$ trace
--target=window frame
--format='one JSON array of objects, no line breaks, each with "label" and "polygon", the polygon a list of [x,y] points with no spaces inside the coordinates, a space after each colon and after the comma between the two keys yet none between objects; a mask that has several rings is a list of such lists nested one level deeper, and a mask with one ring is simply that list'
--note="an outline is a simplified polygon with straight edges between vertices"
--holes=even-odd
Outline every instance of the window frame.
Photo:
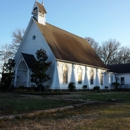
[{"label": "window frame", "polygon": [[93,69],[91,69],[90,74],[90,84],[93,85],[94,83],[94,73]]},{"label": "window frame", "polygon": [[114,79],[112,74],[111,77],[111,83],[113,83],[113,79]]},{"label": "window frame", "polygon": [[[120,78],[121,82],[121,85],[125,85],[125,78],[123,77]],[[123,80],[122,81],[122,79],[123,79]]]},{"label": "window frame", "polygon": [[103,85],[105,83],[103,81],[104,77],[103,73],[101,73],[100,76],[100,85]]},{"label": "window frame", "polygon": [[[63,68],[63,76],[62,74],[63,78],[63,84],[67,84],[68,82],[68,69],[67,65],[64,65]],[[65,67],[67,68],[64,68]]]},{"label": "window frame", "polygon": [[82,76],[83,72],[81,67],[79,67],[78,70],[78,84],[82,84]]}]

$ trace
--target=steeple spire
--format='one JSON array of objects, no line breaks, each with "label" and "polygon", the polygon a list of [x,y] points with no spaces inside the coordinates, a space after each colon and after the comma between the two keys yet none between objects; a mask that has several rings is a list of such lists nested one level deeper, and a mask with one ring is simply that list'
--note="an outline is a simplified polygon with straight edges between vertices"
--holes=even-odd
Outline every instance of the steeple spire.
[{"label": "steeple spire", "polygon": [[42,1],[42,5],[44,5],[44,4],[43,0]]},{"label": "steeple spire", "polygon": [[38,21],[38,23],[45,25],[46,24],[46,20],[45,15],[47,13],[43,5],[43,0],[42,0],[42,4],[38,3],[37,0],[35,0],[35,2],[32,13],[34,18]]}]

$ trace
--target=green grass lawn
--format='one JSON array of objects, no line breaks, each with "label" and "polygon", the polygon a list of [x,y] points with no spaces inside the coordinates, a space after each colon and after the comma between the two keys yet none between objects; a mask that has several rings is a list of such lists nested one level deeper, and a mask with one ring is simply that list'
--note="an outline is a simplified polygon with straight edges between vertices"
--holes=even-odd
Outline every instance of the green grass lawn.
[{"label": "green grass lawn", "polygon": [[31,97],[21,96],[17,94],[11,94],[3,93],[5,94],[0,93],[0,117],[1,115],[18,114],[31,112],[37,110],[42,110],[54,108],[65,106],[70,104],[70,103],[53,100],[51,100],[44,98],[37,98]]},{"label": "green grass lawn", "polygon": [[[103,104],[97,103],[93,104],[89,104],[72,110],[68,110],[60,112],[51,113],[43,114],[41,115],[28,118],[29,117],[24,117],[20,119],[6,120],[0,120],[0,129],[7,128],[11,130],[18,129],[25,129],[32,130],[37,129],[41,130],[46,129],[51,129],[55,130],[59,129],[70,130],[129,130],[130,128],[130,92],[102,92],[98,93],[94,92],[85,92],[81,93],[76,92],[78,93],[72,93],[68,95],[57,95],[51,96],[54,97],[74,99],[80,99],[89,100],[87,99],[94,100],[103,101],[107,102]],[[73,102],[63,102],[52,100],[48,100],[45,95],[40,97],[42,98],[37,98],[31,97],[21,96],[18,94],[4,94],[0,93],[0,106],[1,114],[7,110],[10,113],[14,112],[12,113],[26,112],[36,110],[46,109],[58,107],[68,105],[72,103]],[[115,99],[117,100],[113,102],[109,102],[109,99]]]},{"label": "green grass lawn", "polygon": [[80,98],[84,99],[85,100],[89,99],[99,101],[107,101],[111,99],[115,99],[120,100],[129,101],[130,99],[130,92],[98,92],[96,93],[91,93],[81,94]]},{"label": "green grass lawn", "polygon": [[[68,95],[67,94],[63,95],[55,95],[55,94],[52,96],[52,92],[51,95],[50,95],[45,96],[41,95],[37,99],[36,96],[29,96],[17,94],[4,93],[0,93],[0,115],[16,114],[23,113],[31,112],[37,110],[42,110],[54,108],[65,106],[73,104],[76,104],[76,102],[69,101],[69,102],[64,101],[60,101],[61,98],[68,99],[79,99],[88,100],[104,101],[108,101],[111,99],[115,99],[120,101],[120,100],[124,102],[128,102],[129,104],[130,98],[130,92],[99,92],[101,93],[93,92],[85,92],[81,93],[72,93]],[[54,97],[58,97],[59,99],[59,101],[57,100],[53,100],[53,98]],[[45,98],[47,97],[53,97],[51,99],[49,99]]]}]

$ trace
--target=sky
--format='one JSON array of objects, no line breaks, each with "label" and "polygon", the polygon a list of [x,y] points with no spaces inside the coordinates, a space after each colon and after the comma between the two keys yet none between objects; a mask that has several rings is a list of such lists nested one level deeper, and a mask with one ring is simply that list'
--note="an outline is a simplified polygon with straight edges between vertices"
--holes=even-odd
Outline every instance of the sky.
[{"label": "sky", "polygon": [[[46,20],[49,23],[60,28],[84,38],[86,37],[90,37],[94,39],[100,44],[111,39],[115,39],[120,42],[122,46],[130,46],[130,0],[43,0],[46,11],[47,11]],[[0,0],[0,10],[1,8],[0,15],[0,47],[5,44],[10,44],[12,41],[12,31],[14,31],[17,29],[26,29],[27,26],[31,17],[31,13],[35,0]],[[41,4],[42,0],[36,0]]]}]

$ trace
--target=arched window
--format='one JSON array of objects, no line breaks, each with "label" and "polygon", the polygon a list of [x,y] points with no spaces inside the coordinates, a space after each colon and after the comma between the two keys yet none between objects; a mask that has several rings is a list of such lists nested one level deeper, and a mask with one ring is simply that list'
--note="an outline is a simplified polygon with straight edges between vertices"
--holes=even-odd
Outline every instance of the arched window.
[{"label": "arched window", "polygon": [[78,84],[82,84],[82,70],[80,66],[78,69]]},{"label": "arched window", "polygon": [[103,85],[103,73],[101,73],[100,76],[100,84]]},{"label": "arched window", "polygon": [[94,80],[94,73],[93,68],[90,72],[90,84],[93,84]]},{"label": "arched window", "polygon": [[65,85],[68,81],[68,69],[66,65],[64,65],[63,68],[63,83],[65,83]]}]

